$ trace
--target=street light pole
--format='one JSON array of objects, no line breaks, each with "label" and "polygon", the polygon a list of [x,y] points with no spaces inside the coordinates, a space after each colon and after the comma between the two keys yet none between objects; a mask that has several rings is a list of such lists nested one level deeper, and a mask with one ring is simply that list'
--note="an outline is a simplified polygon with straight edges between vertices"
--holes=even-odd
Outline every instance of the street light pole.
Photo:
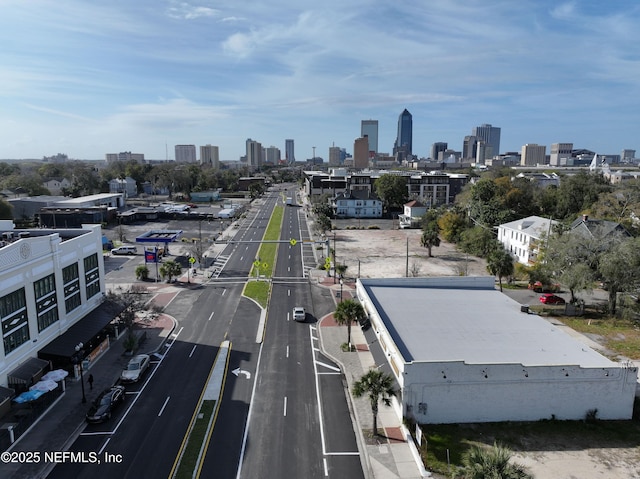
[{"label": "street light pole", "polygon": [[339,282],[340,284],[340,303],[342,302],[343,292],[343,280],[341,277]]},{"label": "street light pole", "polygon": [[337,270],[336,253],[336,234],[334,230],[333,240],[334,244],[333,251],[334,269],[334,273],[333,277],[334,279],[333,283],[336,284],[336,274]]},{"label": "street light pole", "polygon": [[82,342],[75,346],[74,363],[78,364],[80,369],[80,375],[82,395],[82,403],[86,403],[86,399],[84,386],[83,373],[83,364],[82,366],[84,352],[83,347],[84,346]]}]

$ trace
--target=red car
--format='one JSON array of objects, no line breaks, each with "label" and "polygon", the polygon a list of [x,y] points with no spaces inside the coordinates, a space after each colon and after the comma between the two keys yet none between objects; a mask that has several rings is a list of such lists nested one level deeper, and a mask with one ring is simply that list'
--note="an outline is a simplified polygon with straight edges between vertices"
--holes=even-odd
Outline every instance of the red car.
[{"label": "red car", "polygon": [[544,304],[550,304],[561,305],[565,304],[565,300],[563,298],[556,295],[549,293],[545,293],[547,294],[544,294],[539,297],[539,301]]}]

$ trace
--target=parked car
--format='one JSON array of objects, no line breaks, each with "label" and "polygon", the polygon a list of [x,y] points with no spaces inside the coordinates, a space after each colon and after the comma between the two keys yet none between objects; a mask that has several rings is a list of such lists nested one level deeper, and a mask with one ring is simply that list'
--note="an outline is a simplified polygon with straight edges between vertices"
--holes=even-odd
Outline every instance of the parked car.
[{"label": "parked car", "polygon": [[552,304],[561,305],[565,304],[565,300],[563,298],[553,294],[549,293],[545,293],[539,297],[539,301],[544,304]]},{"label": "parked car", "polygon": [[99,423],[110,419],[113,412],[124,400],[125,394],[125,387],[117,385],[105,390],[96,398],[86,415],[86,421],[90,423]]},{"label": "parked car", "polygon": [[304,308],[299,306],[293,308],[293,319],[296,321],[305,321],[306,317],[306,313]]},{"label": "parked car", "polygon": [[544,284],[537,280],[534,284],[529,284],[529,289],[531,289],[535,292],[540,293],[554,293],[560,291],[560,286],[558,283],[552,284]]},{"label": "parked car", "polygon": [[135,246],[121,246],[111,250],[111,254],[116,255],[133,255],[137,254],[137,247]]},{"label": "parked car", "polygon": [[120,380],[125,383],[129,382],[130,383],[139,381],[142,376],[149,366],[150,362],[150,356],[146,354],[139,354],[132,358],[129,362],[127,366],[121,373]]}]

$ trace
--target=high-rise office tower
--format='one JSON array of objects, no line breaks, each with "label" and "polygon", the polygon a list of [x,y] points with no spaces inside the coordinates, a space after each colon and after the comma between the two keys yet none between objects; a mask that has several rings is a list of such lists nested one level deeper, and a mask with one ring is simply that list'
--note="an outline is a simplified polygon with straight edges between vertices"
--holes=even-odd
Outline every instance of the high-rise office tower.
[{"label": "high-rise office tower", "polygon": [[334,145],[330,147],[329,148],[329,166],[339,166],[341,163],[341,148]]},{"label": "high-rise office tower", "polygon": [[412,154],[412,116],[408,110],[404,108],[404,111],[400,114],[398,122],[398,130],[393,152],[397,157],[398,161],[404,160],[407,156]]},{"label": "high-rise office tower", "polygon": [[247,166],[254,168],[261,168],[263,163],[262,159],[263,149],[261,143],[260,143],[250,138],[246,140],[246,156]]},{"label": "high-rise office tower", "polygon": [[181,163],[196,163],[196,149],[195,145],[175,145],[175,161]]},{"label": "high-rise office tower", "polygon": [[521,166],[531,166],[542,165],[546,163],[546,145],[529,144],[525,144],[522,148],[521,153]]},{"label": "high-rise office tower", "polygon": [[475,161],[477,150],[477,145],[478,141],[477,136],[469,135],[464,137],[462,153],[462,159],[466,160],[471,159]]},{"label": "high-rise office tower", "polygon": [[291,163],[295,162],[294,145],[294,140],[292,139],[286,139],[285,142],[285,155],[287,163]]},{"label": "high-rise office tower", "polygon": [[361,125],[361,137],[368,137],[368,145],[369,152],[378,153],[378,120],[362,120]]},{"label": "high-rise office tower", "polygon": [[448,143],[444,142],[437,142],[432,144],[430,158],[433,160],[438,160],[438,156],[439,152],[443,152],[447,150],[448,148]]},{"label": "high-rise office tower", "polygon": [[368,145],[369,145],[367,137],[362,137],[356,139],[354,143],[354,168],[363,169],[367,168],[369,165],[369,154]]},{"label": "high-rise office tower", "polygon": [[482,124],[481,126],[472,128],[472,135],[486,144],[485,149],[485,159],[489,159],[500,154],[500,139],[501,129],[498,127],[494,127],[490,124]]},{"label": "high-rise office tower", "polygon": [[280,162],[281,152],[278,148],[274,146],[271,146],[267,148],[266,147],[265,152],[266,156],[265,157],[266,162],[275,165],[279,163]]},{"label": "high-rise office tower", "polygon": [[208,144],[200,147],[200,163],[203,165],[209,165],[215,168],[219,168],[219,147]]},{"label": "high-rise office tower", "polygon": [[636,151],[635,149],[624,149],[622,150],[621,159],[624,161],[630,161],[634,159],[635,159]]}]

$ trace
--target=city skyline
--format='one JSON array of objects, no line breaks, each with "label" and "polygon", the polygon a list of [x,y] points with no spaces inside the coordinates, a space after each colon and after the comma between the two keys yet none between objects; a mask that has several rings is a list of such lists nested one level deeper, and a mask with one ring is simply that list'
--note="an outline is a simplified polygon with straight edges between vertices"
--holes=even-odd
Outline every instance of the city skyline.
[{"label": "city skyline", "polygon": [[147,159],[164,160],[177,144],[217,145],[221,161],[237,160],[246,153],[246,138],[285,150],[285,139],[294,139],[296,161],[318,156],[326,160],[332,144],[350,151],[365,119],[378,120],[378,152],[391,154],[397,132],[397,117],[406,108],[413,116],[413,154],[428,157],[433,143],[446,142],[451,149],[461,151],[464,139],[477,125],[490,124],[501,127],[500,152],[519,151],[526,144],[569,143],[604,154],[619,154],[623,148],[639,149],[635,125],[640,87],[640,66],[635,49],[640,6],[631,0],[616,2],[497,1],[439,0],[420,6],[395,2],[331,1],[311,6],[285,0],[274,5],[265,2],[223,5],[172,1],[111,2],[97,6],[74,0],[51,3],[4,1],[0,37],[6,47],[2,51],[0,153],[2,159],[40,158],[61,152],[78,159],[104,159],[106,153],[121,151],[142,152]]}]

